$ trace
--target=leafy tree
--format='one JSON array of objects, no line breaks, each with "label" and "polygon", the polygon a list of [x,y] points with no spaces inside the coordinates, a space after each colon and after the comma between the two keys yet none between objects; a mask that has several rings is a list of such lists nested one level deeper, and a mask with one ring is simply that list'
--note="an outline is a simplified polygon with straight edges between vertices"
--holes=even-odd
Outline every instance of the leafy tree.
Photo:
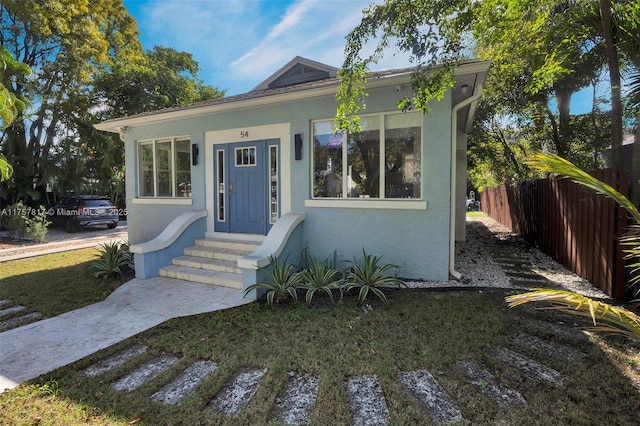
[{"label": "leafy tree", "polygon": [[121,0],[53,0],[44,2],[36,0],[4,0],[0,6],[0,42],[20,61],[30,67],[33,73],[33,79],[29,87],[16,80],[11,83],[13,91],[19,98],[31,94],[32,108],[24,111],[2,135],[2,141],[4,152],[14,165],[15,174],[9,184],[10,198],[34,202],[42,198],[46,186],[54,177],[58,169],[52,159],[51,153],[58,139],[73,134],[79,123],[84,121],[87,111],[96,106],[92,103],[91,90],[92,78],[98,66],[106,61],[114,52],[127,48],[140,49],[135,22],[125,9]]},{"label": "leafy tree", "polygon": [[[21,99],[11,90],[13,81],[23,81],[31,72],[27,66],[15,60],[9,51],[0,45],[0,129],[4,129],[12,123],[25,107],[25,102]],[[4,181],[8,179],[13,172],[13,168],[4,155],[0,152],[0,181]]]},{"label": "leafy tree", "polygon": [[35,204],[45,193],[45,187],[53,185],[56,192],[61,193],[71,190],[105,193],[116,201],[124,199],[124,146],[117,136],[105,134],[96,130],[93,125],[100,120],[189,103],[220,96],[224,93],[204,84],[197,77],[198,65],[190,54],[160,47],[144,53],[139,42],[136,24],[120,0],[5,0],[0,6],[0,43],[34,71],[33,84],[29,87],[18,81],[11,81],[11,89],[18,97],[31,94],[33,102],[2,135],[1,142],[5,153],[17,168],[4,196],[13,200],[21,199]]},{"label": "leafy tree", "polygon": [[108,63],[101,71],[95,81],[96,95],[106,107],[99,115],[100,119],[112,118],[130,115],[183,105],[224,96],[224,91],[205,85],[198,77],[199,66],[190,53],[179,52],[171,48],[155,46],[151,51],[147,51],[129,61],[115,60]]},{"label": "leafy tree", "polygon": [[[429,101],[440,99],[452,83],[453,72],[461,60],[473,56],[492,61],[484,96],[484,110],[491,111],[475,123],[491,133],[478,140],[470,137],[469,144],[490,142],[504,155],[504,161],[484,168],[495,169],[504,166],[522,169],[514,164],[523,160],[514,154],[521,148],[543,148],[579,162],[591,159],[604,141],[609,139],[600,132],[609,124],[600,122],[599,109],[595,102],[587,134],[570,111],[571,99],[574,92],[597,82],[607,59],[605,37],[607,27],[617,34],[616,44],[622,39],[617,24],[622,16],[639,17],[638,6],[632,1],[615,1],[612,7],[613,24],[602,26],[601,11],[597,3],[587,0],[484,0],[473,2],[458,0],[387,0],[384,4],[372,6],[365,11],[361,23],[348,35],[342,74],[343,80],[338,95],[339,105],[336,116],[340,128],[355,132],[360,130],[358,116],[364,107],[366,71],[393,47],[412,54],[417,69],[412,76],[413,98],[400,100],[399,107],[403,109],[415,108],[427,113]],[[365,47],[372,40],[376,43],[372,54],[364,55]],[[554,99],[559,112],[553,113],[550,101]],[[527,141],[512,134],[517,126],[520,136],[527,136]],[[627,65],[629,56],[621,55],[619,60]],[[505,170],[501,175],[512,176],[511,171]]]}]

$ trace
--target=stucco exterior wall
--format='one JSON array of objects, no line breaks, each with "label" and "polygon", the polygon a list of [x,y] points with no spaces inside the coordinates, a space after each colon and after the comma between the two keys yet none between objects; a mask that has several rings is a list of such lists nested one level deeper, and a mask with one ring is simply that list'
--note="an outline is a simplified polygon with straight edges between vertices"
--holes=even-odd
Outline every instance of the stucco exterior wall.
[{"label": "stucco exterior wall", "polygon": [[431,113],[423,117],[423,196],[427,206],[426,210],[322,207],[307,207],[305,213],[304,239],[312,255],[322,258],[331,256],[335,249],[342,260],[352,261],[354,256],[361,259],[363,247],[370,255],[383,256],[382,262],[395,264],[400,267],[399,276],[412,279],[448,280],[450,200],[450,146],[451,134],[450,99],[448,95],[443,101],[433,107]]},{"label": "stucco exterior wall", "polygon": [[[331,256],[335,249],[342,258],[350,260],[355,256],[361,257],[362,248],[375,255],[384,255],[383,262],[396,264],[402,267],[402,277],[439,280],[448,278],[451,132],[451,98],[448,94],[443,101],[433,105],[431,113],[423,117],[423,192],[425,209],[310,207],[304,204],[311,196],[311,119],[331,119],[335,114],[336,104],[333,94],[261,107],[252,107],[187,118],[131,127],[126,130],[127,205],[129,210],[129,239],[131,244],[147,241],[155,237],[177,216],[183,212],[206,209],[206,191],[213,191],[213,182],[206,182],[206,163],[214,160],[205,156],[205,132],[282,123],[290,123],[289,140],[280,140],[281,146],[292,146],[295,134],[303,134],[302,160],[295,160],[293,148],[280,151],[288,156],[280,158],[282,163],[289,162],[290,181],[281,183],[288,186],[291,199],[281,213],[298,212],[306,215],[302,234],[311,254],[320,257]],[[190,204],[176,205],[158,199],[151,204],[142,204],[135,199],[137,192],[137,164],[135,142],[140,140],[187,135],[199,148],[198,165],[192,167],[192,199]],[[363,114],[396,111],[398,100],[409,93],[398,86],[372,90],[367,100],[367,109]]]}]

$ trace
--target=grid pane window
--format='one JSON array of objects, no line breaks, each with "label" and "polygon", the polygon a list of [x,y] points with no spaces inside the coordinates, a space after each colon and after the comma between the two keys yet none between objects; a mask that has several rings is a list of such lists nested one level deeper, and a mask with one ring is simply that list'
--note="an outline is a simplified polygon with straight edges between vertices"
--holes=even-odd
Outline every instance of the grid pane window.
[{"label": "grid pane window", "polygon": [[325,121],[313,123],[313,151],[314,165],[313,174],[314,186],[313,197],[342,197],[343,189],[343,183],[342,179],[343,173],[343,134],[334,134],[334,126],[333,122]]},{"label": "grid pane window", "polygon": [[156,150],[155,154],[156,162],[156,170],[157,196],[162,197],[172,197],[172,170],[171,147],[172,141],[159,141],[155,143]]},{"label": "grid pane window", "polygon": [[385,198],[420,198],[421,188],[421,118],[420,114],[398,114],[385,117]]},{"label": "grid pane window", "polygon": [[175,191],[175,196],[180,197],[191,197],[191,149],[189,140],[182,139],[182,140],[175,140],[175,168],[176,172]]},{"label": "grid pane window", "polygon": [[380,126],[378,117],[370,117],[361,119],[363,130],[359,134],[350,135],[347,149],[348,151],[348,186],[347,197],[356,198],[378,198],[380,194]]},{"label": "grid pane window", "polygon": [[422,116],[419,112],[405,114],[380,114],[361,117],[362,132],[355,134],[334,133],[335,123],[331,120],[313,122],[313,198],[350,198],[375,199],[421,198],[422,154]]},{"label": "grid pane window", "polygon": [[139,177],[140,181],[139,190],[139,195],[143,197],[151,197],[155,196],[153,157],[153,143],[148,143],[142,144],[142,142],[139,146],[138,158],[139,156]]},{"label": "grid pane window", "polygon": [[191,159],[190,140],[182,138],[172,138],[159,140],[143,141],[138,143],[138,197],[160,197],[164,198],[171,197],[191,197]]}]

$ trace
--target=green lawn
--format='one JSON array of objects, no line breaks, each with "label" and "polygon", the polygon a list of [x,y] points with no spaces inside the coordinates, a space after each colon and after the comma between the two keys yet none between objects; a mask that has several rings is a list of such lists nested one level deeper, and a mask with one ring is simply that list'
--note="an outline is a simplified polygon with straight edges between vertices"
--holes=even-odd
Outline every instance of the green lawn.
[{"label": "green lawn", "polygon": [[[213,424],[254,425],[273,423],[275,403],[286,382],[288,372],[315,374],[321,381],[312,421],[315,425],[348,424],[345,384],[349,376],[376,374],[386,398],[392,425],[429,424],[416,403],[398,383],[398,372],[422,369],[430,371],[462,411],[467,424],[528,424],[627,425],[636,424],[640,410],[640,348],[618,338],[571,341],[531,325],[550,320],[570,326],[573,320],[551,311],[534,310],[532,305],[510,310],[504,303],[505,290],[403,290],[388,292],[389,308],[374,299],[367,309],[357,307],[356,298],[350,295],[334,307],[326,298],[314,297],[314,306],[287,303],[268,308],[263,303],[254,303],[232,309],[172,320],[77,362],[47,374],[29,384],[0,395],[0,424],[140,424],[157,425],[180,424]],[[567,379],[563,386],[555,388],[525,377],[520,371],[501,362],[491,355],[491,350],[499,346],[513,348],[513,336],[521,331],[556,344],[564,344],[585,353],[585,361],[575,363],[530,349],[517,349],[522,353],[539,360],[561,372]],[[267,368],[267,373],[256,395],[240,415],[229,417],[214,413],[206,406],[238,368],[251,366]],[[501,410],[480,391],[455,373],[450,366],[461,360],[473,361],[492,373],[502,382],[521,393],[528,404]],[[198,359],[213,360],[220,367],[190,395],[177,404],[168,406],[150,400],[150,396],[180,373],[182,369]],[[161,354],[170,354],[181,358],[175,367],[131,392],[114,391],[110,384],[143,362]],[[135,344],[143,344],[149,347],[146,354],[96,378],[86,378],[81,370]],[[55,274],[55,270],[25,272],[18,275],[33,281],[40,273]],[[103,283],[73,279],[78,287]],[[73,270],[73,264],[64,264],[61,271]],[[6,292],[3,280],[0,292]]]},{"label": "green lawn", "polygon": [[9,299],[15,304],[26,306],[28,312],[40,312],[45,317],[53,316],[79,308],[102,300],[120,285],[123,281],[115,280],[103,280],[94,278],[89,268],[89,264],[99,253],[98,248],[75,250],[0,263],[0,300]]}]

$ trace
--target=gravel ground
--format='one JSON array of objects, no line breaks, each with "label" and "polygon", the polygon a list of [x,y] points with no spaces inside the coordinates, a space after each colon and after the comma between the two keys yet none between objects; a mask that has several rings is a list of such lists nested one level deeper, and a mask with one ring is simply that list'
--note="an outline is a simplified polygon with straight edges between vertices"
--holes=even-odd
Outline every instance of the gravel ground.
[{"label": "gravel ground", "polygon": [[467,217],[467,241],[456,243],[456,251],[455,268],[463,275],[460,280],[451,279],[443,282],[408,282],[409,287],[481,287],[525,289],[531,287],[519,285],[518,281],[509,278],[493,258],[497,256],[519,256],[530,262],[532,271],[542,276],[562,288],[591,297],[609,299],[607,295],[595,287],[588,281],[581,278],[529,244],[521,238],[493,219],[488,217]]}]

